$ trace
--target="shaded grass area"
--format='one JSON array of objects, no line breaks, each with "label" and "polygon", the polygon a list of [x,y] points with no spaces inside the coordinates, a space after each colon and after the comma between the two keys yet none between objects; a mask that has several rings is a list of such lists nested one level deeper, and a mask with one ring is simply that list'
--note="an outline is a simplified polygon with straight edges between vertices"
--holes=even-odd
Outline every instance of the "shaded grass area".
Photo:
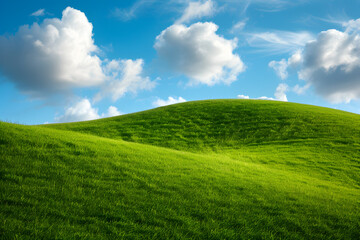
[{"label": "shaded grass area", "polygon": [[[328,131],[325,125],[319,130],[321,137],[287,139],[268,135],[263,142],[238,140],[237,144],[204,140],[194,147],[187,145],[187,124],[182,134],[183,138],[171,137],[169,143],[157,141],[162,135],[154,130],[154,136],[139,141],[167,147],[172,146],[178,150],[120,140],[122,135],[111,128],[124,117],[136,116],[136,114],[90,122],[49,126],[67,130],[59,130],[41,126],[24,126],[0,122],[0,185],[1,217],[0,238],[7,239],[357,239],[360,235],[360,185],[359,172],[360,168],[358,124],[359,116],[335,111],[338,115],[335,123],[328,119]],[[133,133],[137,132],[136,124],[119,123]],[[303,106],[320,122],[326,121]],[[156,110],[177,109],[182,104]],[[328,109],[323,109],[323,114],[328,118]],[[350,122],[346,128],[342,127],[346,121]],[[143,129],[139,137],[149,130]],[[157,128],[155,123],[147,127]],[[171,141],[179,141],[177,146]],[[98,128],[96,122],[103,126]]]}]

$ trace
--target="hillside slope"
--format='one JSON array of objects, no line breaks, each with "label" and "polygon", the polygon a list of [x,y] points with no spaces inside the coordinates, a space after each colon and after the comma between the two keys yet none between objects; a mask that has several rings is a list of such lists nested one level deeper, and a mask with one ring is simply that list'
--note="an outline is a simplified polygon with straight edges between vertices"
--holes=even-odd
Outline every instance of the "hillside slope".
[{"label": "hillside slope", "polygon": [[[279,169],[285,169],[306,174],[316,174],[321,171],[321,177],[336,178],[349,184],[356,185],[360,184],[360,175],[355,172],[359,163],[360,149],[360,115],[322,107],[292,103],[274,101],[254,100],[228,100],[210,100],[189,102],[162,107],[146,111],[115,117],[84,122],[42,125],[42,127],[73,131],[109,138],[154,145],[185,151],[208,153],[212,152],[225,154],[235,160],[242,160],[246,158],[250,161],[270,165]],[[310,168],[316,170],[310,172]]]},{"label": "hillside slope", "polygon": [[343,139],[347,142],[358,142],[360,137],[360,115],[327,108],[293,103],[257,100],[206,100],[178,104],[121,116],[85,122],[43,125],[45,127],[82,132],[104,137],[167,147],[182,150],[196,151],[201,150],[212,150],[228,148],[238,148],[244,145],[283,142],[288,143],[305,140],[329,141]]},{"label": "hillside slope", "polygon": [[[195,102],[175,105],[139,113],[87,122],[38,126],[25,126],[0,122],[0,186],[1,216],[0,236],[4,239],[357,239],[360,234],[360,164],[359,115],[328,109],[302,105],[272,102],[220,100]],[[251,128],[246,122],[257,124],[258,128]],[[128,136],[130,140],[144,143],[123,142]]]}]

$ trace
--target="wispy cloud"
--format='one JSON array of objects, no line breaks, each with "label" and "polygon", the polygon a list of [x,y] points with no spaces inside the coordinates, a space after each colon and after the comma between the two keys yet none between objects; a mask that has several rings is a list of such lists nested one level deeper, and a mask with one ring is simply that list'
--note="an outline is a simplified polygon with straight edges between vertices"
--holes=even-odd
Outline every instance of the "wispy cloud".
[{"label": "wispy cloud", "polygon": [[36,17],[40,16],[44,16],[45,14],[45,9],[40,9],[36,11],[31,14],[30,16],[36,16]]},{"label": "wispy cloud", "polygon": [[273,30],[275,31],[249,33],[245,34],[247,42],[250,46],[258,49],[258,51],[266,52],[276,54],[282,53],[293,52],[306,45],[307,43],[315,38],[311,33],[305,31],[295,32],[287,31],[283,31]]},{"label": "wispy cloud", "polygon": [[332,15],[328,15],[324,17],[320,17],[311,15],[304,16],[304,17],[298,20],[298,22],[303,24],[304,25],[308,25],[313,26],[311,25],[322,23],[320,24],[326,23],[343,26],[345,24],[352,19],[345,13],[340,13],[342,14]]},{"label": "wispy cloud", "polygon": [[230,31],[230,33],[234,34],[234,33],[242,31],[245,27],[248,20],[248,18],[246,18],[242,20],[235,23],[232,27]]},{"label": "wispy cloud", "polygon": [[125,9],[117,8],[114,9],[111,14],[115,17],[123,21],[128,21],[134,18],[136,18],[137,15],[136,14],[143,8],[154,3],[157,0],[138,0],[130,7]]},{"label": "wispy cloud", "polygon": [[140,13],[142,11],[152,5],[156,5],[159,14],[171,12],[183,12],[182,16],[176,20],[176,23],[184,23],[189,22],[192,20],[207,16],[211,16],[216,12],[228,7],[233,8],[240,9],[240,15],[244,16],[249,8],[253,6],[260,11],[279,11],[284,10],[290,7],[296,6],[308,1],[309,0],[296,0],[292,1],[284,0],[219,0],[199,0],[195,1],[187,0],[171,0],[167,1],[153,0],[138,0],[127,8],[115,8],[111,13],[111,15],[123,21],[128,21],[137,17]]},{"label": "wispy cloud", "polygon": [[295,0],[291,1],[287,0],[247,0],[251,3],[250,4],[256,5],[257,9],[261,11],[272,12],[281,11],[290,7],[293,7],[309,1],[307,0]]},{"label": "wispy cloud", "polygon": [[225,3],[230,5],[237,4],[241,4],[243,8],[242,9],[241,14],[245,14],[248,9],[252,6],[254,6],[257,10],[267,12],[275,12],[285,10],[285,9],[303,4],[309,1],[310,0],[292,0],[294,1],[286,0],[245,0],[241,1],[237,0],[219,0],[219,2]]},{"label": "wispy cloud", "polygon": [[198,19],[202,17],[209,16],[213,15],[215,11],[215,3],[210,0],[208,0],[204,2],[196,1],[198,2],[189,2],[188,6],[187,6],[182,15],[175,23],[178,24],[190,22],[191,20]]}]

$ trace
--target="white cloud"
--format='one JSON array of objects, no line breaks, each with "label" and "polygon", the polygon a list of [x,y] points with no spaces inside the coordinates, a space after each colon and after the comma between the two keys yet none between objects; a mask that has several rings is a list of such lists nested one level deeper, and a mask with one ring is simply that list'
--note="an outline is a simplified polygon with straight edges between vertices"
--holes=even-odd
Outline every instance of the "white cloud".
[{"label": "white cloud", "polygon": [[178,97],[178,99],[177,99],[170,96],[167,100],[159,99],[157,99],[157,100],[153,102],[153,106],[157,107],[169,105],[179,103],[185,102],[187,101],[183,98],[182,97]]},{"label": "white cloud", "polygon": [[267,97],[268,96],[263,96],[255,98],[250,98],[249,96],[245,95],[237,95],[237,98],[240,99],[250,99],[267,100],[285,101],[288,101],[287,98],[286,92],[289,91],[289,88],[287,84],[282,83],[277,86],[277,87],[274,94],[275,98]]},{"label": "white cloud", "polygon": [[175,22],[176,24],[187,23],[195,19],[199,19],[206,16],[211,16],[215,11],[215,7],[214,3],[210,0],[206,0],[208,1],[200,2],[201,1],[193,2],[189,2],[189,4],[187,7],[184,11],[183,15]]},{"label": "white cloud", "polygon": [[247,36],[247,41],[249,45],[253,47],[258,48],[262,51],[276,54],[279,53],[294,52],[305,45],[308,42],[315,38],[308,32],[275,31],[271,32],[249,33]]},{"label": "white cloud", "polygon": [[237,98],[240,99],[249,99],[250,97],[246,95],[237,95]]},{"label": "white cloud", "polygon": [[99,52],[98,48],[94,43],[92,30],[93,26],[88,20],[84,13],[68,6],[63,12],[62,19],[55,18],[49,19],[45,19],[40,25],[36,23],[30,26],[22,26],[14,36],[8,38],[0,36],[0,70],[9,80],[14,82],[18,89],[32,97],[39,98],[50,98],[55,94],[66,94],[71,92],[75,88],[80,87],[101,86],[102,90],[97,97],[98,100],[102,98],[104,94],[109,95],[115,100],[121,97],[127,92],[135,93],[139,90],[146,89],[150,89],[154,87],[154,83],[150,81],[149,77],[142,77],[143,65],[143,59],[133,60],[107,60],[103,61],[95,54]]},{"label": "white cloud", "polygon": [[98,109],[92,108],[90,101],[87,99],[82,99],[81,101],[77,102],[74,106],[70,107],[65,110],[65,114],[63,116],[57,117],[55,118],[55,122],[72,122],[81,121],[92,120],[100,118],[98,114]]},{"label": "white cloud", "polygon": [[346,29],[346,32],[350,33],[353,32],[359,32],[360,30],[360,17],[359,19],[353,20],[347,21],[349,22],[344,22],[343,25]]},{"label": "white cloud", "polygon": [[144,63],[142,59],[133,60],[129,59],[127,60],[113,60],[107,63],[104,69],[105,72],[108,77],[107,81],[100,92],[95,96],[94,100],[98,101],[103,98],[109,96],[115,101],[122,97],[128,92],[135,94],[140,90],[149,90],[155,87],[155,82],[150,80],[150,78],[142,76],[143,74],[143,67]]},{"label": "white cloud", "polygon": [[295,68],[299,66],[302,62],[302,52],[299,50],[297,51],[289,58],[287,62],[288,64],[288,66],[292,67],[290,68]]},{"label": "white cloud", "polygon": [[107,112],[102,114],[101,117],[111,117],[121,115],[123,114],[114,106],[110,106],[107,111]]},{"label": "white cloud", "polygon": [[263,100],[276,100],[276,99],[269,97],[263,96],[261,97],[256,98],[254,99]]},{"label": "white cloud", "polygon": [[238,22],[233,25],[230,31],[231,33],[235,33],[235,32],[243,30],[246,25],[246,24],[248,20],[248,18],[247,18],[243,20]]},{"label": "white cloud", "polygon": [[287,68],[288,66],[288,62],[284,59],[280,60],[282,61],[271,61],[268,66],[274,69],[277,75],[283,80],[287,78],[288,76]]},{"label": "white cloud", "polygon": [[288,101],[287,98],[286,93],[289,89],[288,85],[283,83],[282,83],[278,85],[274,94],[276,100],[283,101]]},{"label": "white cloud", "polygon": [[298,85],[296,85],[292,88],[292,92],[293,91],[297,94],[299,95],[304,94],[306,90],[310,87],[310,84],[306,84],[305,86],[301,86],[297,84]]},{"label": "white cloud", "polygon": [[301,51],[296,51],[288,60],[284,59],[283,59],[279,61],[271,61],[268,66],[274,69],[274,70],[279,77],[283,80],[285,80],[288,76],[288,69],[289,67],[294,69],[299,66],[302,62],[302,58]]},{"label": "white cloud", "polygon": [[104,81],[105,77],[101,68],[101,60],[94,54],[97,50],[92,37],[92,31],[93,27],[86,17],[84,13],[68,6],[63,12],[62,19],[45,19],[41,25],[34,23],[30,27],[26,25],[21,27],[15,35],[10,37],[0,37],[0,71],[11,80],[13,81],[20,90],[34,97],[40,97],[49,96],[55,93],[62,92],[66,92],[73,87],[84,87],[98,85]]},{"label": "white cloud", "polygon": [[156,37],[156,41],[154,47],[163,63],[168,65],[172,69],[177,72],[185,75],[191,79],[189,84],[205,84],[210,86],[219,83],[229,84],[236,81],[238,74],[244,71],[245,67],[239,56],[233,52],[237,45],[237,39],[228,40],[216,34],[218,26],[210,22],[201,23],[199,22],[187,27],[183,25],[173,25],[164,30],[161,34]]},{"label": "white cloud", "polygon": [[31,16],[44,16],[45,14],[45,9],[40,9],[36,11],[31,14]]},{"label": "white cloud", "polygon": [[305,80],[308,84],[313,86],[316,92],[329,101],[335,103],[345,102],[347,103],[355,99],[360,99],[360,19],[349,21],[345,26],[345,31],[341,31],[333,29],[321,32],[315,40],[306,44],[302,52],[300,69],[298,74],[300,79]]},{"label": "white cloud", "polygon": [[82,121],[93,120],[106,117],[110,117],[117,116],[122,114],[116,107],[112,106],[108,108],[106,113],[102,113],[101,115],[98,114],[98,110],[97,108],[93,108],[89,100],[85,98],[86,99],[82,99],[74,104],[74,105],[69,107],[65,109],[65,114],[59,117],[55,117],[55,122],[71,122]]}]

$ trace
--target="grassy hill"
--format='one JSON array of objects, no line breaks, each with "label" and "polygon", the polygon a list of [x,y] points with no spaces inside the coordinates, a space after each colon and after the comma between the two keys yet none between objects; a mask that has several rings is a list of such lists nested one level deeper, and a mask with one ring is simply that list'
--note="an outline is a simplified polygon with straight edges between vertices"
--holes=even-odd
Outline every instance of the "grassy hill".
[{"label": "grassy hill", "polygon": [[7,239],[342,239],[358,239],[360,235],[360,115],[307,105],[269,101],[241,100],[213,100],[178,104],[123,116],[84,122],[35,126],[25,126],[0,122],[0,183],[1,219],[0,238]]},{"label": "grassy hill", "polygon": [[113,139],[121,139],[127,141],[143,143],[181,150],[197,151],[202,150],[224,150],[224,148],[238,149],[242,146],[251,144],[284,143],[314,140],[323,141],[344,139],[349,140],[359,140],[360,126],[359,115],[332,109],[300,104],[269,101],[239,100],[205,100],[173,105],[137,113],[116,117],[85,122],[47,125],[52,128],[75,131]]}]

